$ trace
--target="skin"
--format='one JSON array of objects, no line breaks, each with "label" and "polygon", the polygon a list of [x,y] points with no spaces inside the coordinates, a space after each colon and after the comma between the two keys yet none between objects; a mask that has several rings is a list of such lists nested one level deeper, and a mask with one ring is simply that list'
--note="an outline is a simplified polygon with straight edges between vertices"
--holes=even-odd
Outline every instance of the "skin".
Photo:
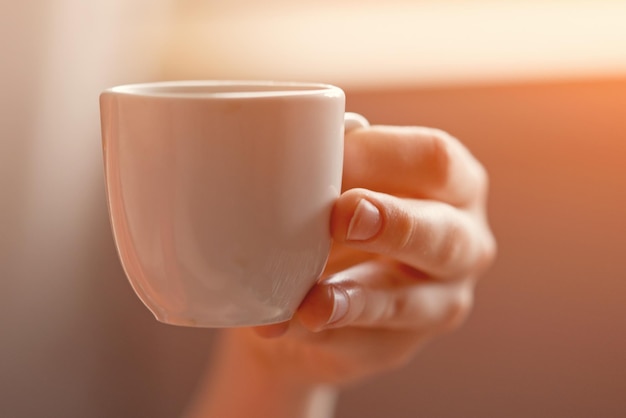
[{"label": "skin", "polygon": [[189,410],[188,417],[332,417],[337,392],[347,385],[405,365],[427,341],[459,326],[470,312],[477,280],[495,258],[496,245],[486,217],[488,181],[484,168],[459,141],[443,131],[419,127],[374,126],[351,131],[346,135],[345,146],[343,190],[333,209],[331,227],[334,244],[324,276],[309,293],[293,319],[286,323],[262,327],[225,330],[216,349],[213,363]]}]

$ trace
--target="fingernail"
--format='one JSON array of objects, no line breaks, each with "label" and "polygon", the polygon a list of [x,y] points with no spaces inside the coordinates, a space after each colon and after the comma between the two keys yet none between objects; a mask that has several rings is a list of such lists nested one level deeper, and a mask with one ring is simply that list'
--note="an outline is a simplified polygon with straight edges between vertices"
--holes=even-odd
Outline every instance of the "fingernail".
[{"label": "fingernail", "polygon": [[349,225],[346,238],[353,241],[365,241],[375,236],[381,228],[382,221],[380,212],[377,207],[367,200],[365,199],[361,199],[356,208]]},{"label": "fingernail", "polygon": [[342,290],[332,286],[331,289],[333,297],[333,309],[331,314],[326,324],[332,324],[342,319],[346,314],[348,310],[348,298],[346,293]]}]

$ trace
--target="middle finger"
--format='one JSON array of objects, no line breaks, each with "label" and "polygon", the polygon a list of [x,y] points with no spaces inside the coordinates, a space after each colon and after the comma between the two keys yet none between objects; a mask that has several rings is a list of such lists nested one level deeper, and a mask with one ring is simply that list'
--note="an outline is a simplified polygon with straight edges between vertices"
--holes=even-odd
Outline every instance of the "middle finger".
[{"label": "middle finger", "polygon": [[488,237],[481,229],[481,224],[464,211],[441,202],[413,199],[405,199],[361,189],[353,189],[343,194],[337,201],[333,210],[331,229],[332,236],[338,243],[348,245],[353,249],[387,256],[423,272],[432,277],[444,279],[453,279],[466,277],[471,273],[479,272],[482,265],[489,261],[490,247]]}]

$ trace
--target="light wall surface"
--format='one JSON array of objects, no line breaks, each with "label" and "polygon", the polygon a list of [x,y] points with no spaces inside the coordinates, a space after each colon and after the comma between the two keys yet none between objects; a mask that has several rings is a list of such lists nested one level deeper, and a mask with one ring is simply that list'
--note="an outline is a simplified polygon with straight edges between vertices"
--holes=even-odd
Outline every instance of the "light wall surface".
[{"label": "light wall surface", "polygon": [[467,84],[572,78],[626,74],[626,2],[606,0],[464,0],[419,1],[409,0],[377,1],[373,0],[271,1],[235,0],[230,2],[186,0],[177,4],[170,47],[164,65],[166,73],[175,77],[194,78],[258,78],[326,81],[346,87]]}]

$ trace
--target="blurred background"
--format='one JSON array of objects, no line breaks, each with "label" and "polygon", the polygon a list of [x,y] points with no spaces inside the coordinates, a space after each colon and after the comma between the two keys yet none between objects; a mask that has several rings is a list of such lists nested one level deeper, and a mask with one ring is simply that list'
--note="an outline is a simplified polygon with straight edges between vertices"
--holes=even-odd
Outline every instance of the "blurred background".
[{"label": "blurred background", "polygon": [[118,263],[108,223],[103,185],[97,96],[101,90],[120,83],[183,78],[254,78],[330,82],[346,89],[349,109],[364,114],[374,123],[435,126],[458,136],[486,166],[491,176],[490,216],[499,244],[499,259],[479,285],[474,313],[461,330],[427,346],[408,367],[364,383],[344,393],[339,404],[338,417],[626,417],[626,31],[626,1],[322,0],[318,1],[116,0],[89,2],[77,0],[0,0],[0,276],[0,417],[176,417],[185,406],[210,355],[214,331],[173,327],[157,323],[131,290]]}]

